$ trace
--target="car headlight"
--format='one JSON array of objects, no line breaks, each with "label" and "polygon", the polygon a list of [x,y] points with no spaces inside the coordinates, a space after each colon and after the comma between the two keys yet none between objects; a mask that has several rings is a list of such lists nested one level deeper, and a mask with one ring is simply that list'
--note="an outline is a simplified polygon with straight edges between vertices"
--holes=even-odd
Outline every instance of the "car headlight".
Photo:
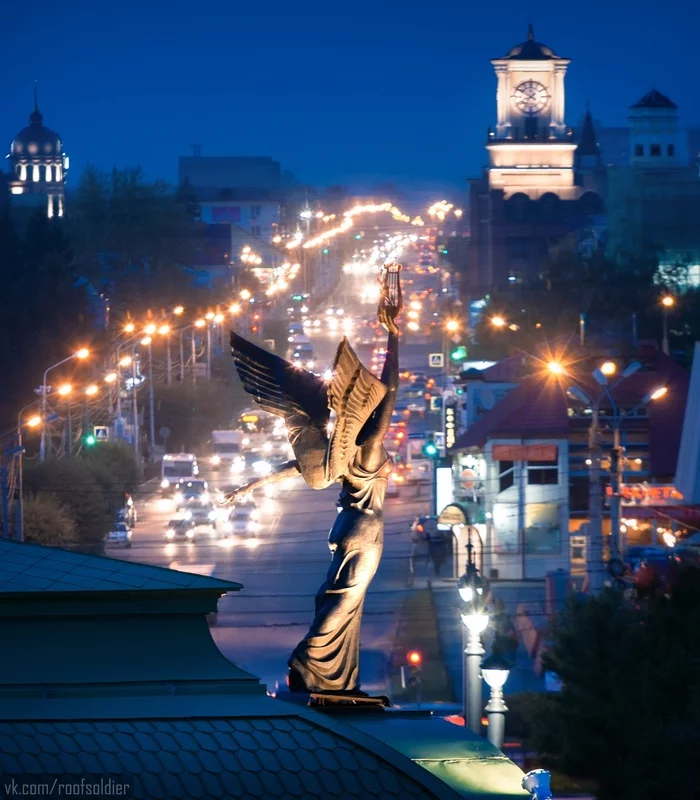
[{"label": "car headlight", "polygon": [[184,519],[187,520],[193,519],[192,518],[192,512],[190,511],[186,511],[184,515]]},{"label": "car headlight", "polygon": [[182,493],[178,492],[179,493],[176,493],[174,497],[174,501],[179,504],[180,503],[182,503],[184,498]]},{"label": "car headlight", "polygon": [[213,455],[211,459],[211,463],[215,466],[220,464],[221,462],[221,457],[218,455]]},{"label": "car headlight", "polygon": [[250,440],[248,437],[244,437],[246,438],[243,438],[242,443],[243,446],[247,446],[250,445]]},{"label": "car headlight", "polygon": [[313,360],[309,360],[306,364],[307,368],[311,369],[314,367],[315,361]]},{"label": "car headlight", "polygon": [[193,529],[192,531],[191,529],[186,532],[186,536],[189,540],[190,539],[194,538],[195,533]]},{"label": "car headlight", "polygon": [[209,512],[208,517],[211,520],[215,520],[216,518],[216,512],[212,510],[212,511]]},{"label": "car headlight", "polygon": [[268,475],[272,470],[271,465],[266,461],[257,461],[252,464],[253,471],[260,475]]},{"label": "car headlight", "polygon": [[247,523],[247,529],[252,532],[257,532],[259,528],[259,524],[255,521],[251,520]]},{"label": "car headlight", "polygon": [[170,528],[168,528],[165,533],[166,539],[170,539],[174,538],[175,534],[175,533],[174,529]]},{"label": "car headlight", "polygon": [[264,452],[268,453],[272,451],[273,447],[272,443],[268,441],[266,441],[263,445],[263,452]]},{"label": "car headlight", "polygon": [[231,472],[235,474],[239,474],[244,471],[245,466],[245,462],[241,459],[233,462],[231,466]]},{"label": "car headlight", "polygon": [[200,503],[204,504],[208,504],[210,501],[210,496],[209,492],[204,491],[200,496]]},{"label": "car headlight", "polygon": [[170,485],[170,481],[167,479],[163,479],[161,482],[160,486],[164,489],[169,487]]}]

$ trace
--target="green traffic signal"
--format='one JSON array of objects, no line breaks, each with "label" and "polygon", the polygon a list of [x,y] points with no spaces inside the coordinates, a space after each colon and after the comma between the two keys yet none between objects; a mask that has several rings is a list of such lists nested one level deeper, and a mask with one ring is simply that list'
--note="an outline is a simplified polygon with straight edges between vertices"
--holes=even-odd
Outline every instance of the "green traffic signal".
[{"label": "green traffic signal", "polygon": [[452,360],[457,361],[464,361],[467,357],[467,350],[464,345],[460,345],[451,351],[450,356]]},{"label": "green traffic signal", "polygon": [[85,443],[87,446],[91,446],[95,444],[96,442],[95,436],[91,434],[90,434],[85,437]]},{"label": "green traffic signal", "polygon": [[439,450],[433,441],[427,441],[423,446],[422,451],[424,455],[430,458],[435,458],[439,454]]},{"label": "green traffic signal", "polygon": [[449,251],[446,249],[444,249],[441,251],[443,255],[447,255]]},{"label": "green traffic signal", "polygon": [[362,238],[362,234],[356,234],[355,237],[356,240],[360,240]]},{"label": "green traffic signal", "polygon": [[328,248],[324,248],[322,251],[325,255],[329,254],[329,250]]}]

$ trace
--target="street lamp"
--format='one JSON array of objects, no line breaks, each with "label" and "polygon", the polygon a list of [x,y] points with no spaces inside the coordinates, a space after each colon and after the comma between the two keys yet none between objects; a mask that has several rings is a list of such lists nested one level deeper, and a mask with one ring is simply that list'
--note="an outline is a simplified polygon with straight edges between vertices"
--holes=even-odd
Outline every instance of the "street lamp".
[{"label": "street lamp", "polygon": [[499,749],[503,748],[505,729],[505,714],[508,710],[503,698],[503,687],[509,675],[511,664],[506,658],[499,654],[494,653],[486,658],[481,663],[481,673],[490,690],[490,697],[486,709],[488,722],[487,733],[487,738],[489,742]]},{"label": "street lamp", "polygon": [[675,304],[675,300],[673,296],[669,295],[666,295],[661,298],[663,325],[662,350],[667,356],[670,352],[668,332],[668,314],[671,308],[673,308]]},{"label": "street lamp", "polygon": [[465,650],[465,721],[465,725],[475,733],[480,734],[481,728],[481,710],[482,696],[481,681],[479,672],[481,661],[485,651],[481,642],[481,635],[489,625],[489,617],[481,598],[474,598],[471,603],[467,604],[466,613],[461,614],[462,621],[468,634]]},{"label": "street lamp", "polygon": [[[88,348],[80,348],[70,356],[45,369],[41,390],[41,418],[46,420],[47,388],[47,380],[49,372],[75,358],[82,360],[90,355]],[[46,455],[46,427],[45,424],[42,428],[40,448],[40,461],[44,462]]]},{"label": "street lamp", "polygon": [[502,328],[506,325],[506,321],[501,315],[497,315],[491,318],[491,324],[496,328]]},{"label": "street lamp", "polygon": [[559,361],[553,360],[548,362],[547,368],[552,374],[556,375],[560,375],[564,374],[564,367]]},{"label": "street lamp", "polygon": [[149,336],[151,336],[155,334],[157,329],[157,326],[152,323],[147,325],[144,329],[144,333]]},{"label": "street lamp", "polygon": [[184,312],[184,307],[181,305],[179,305],[173,308],[173,314],[177,316],[181,316]]}]

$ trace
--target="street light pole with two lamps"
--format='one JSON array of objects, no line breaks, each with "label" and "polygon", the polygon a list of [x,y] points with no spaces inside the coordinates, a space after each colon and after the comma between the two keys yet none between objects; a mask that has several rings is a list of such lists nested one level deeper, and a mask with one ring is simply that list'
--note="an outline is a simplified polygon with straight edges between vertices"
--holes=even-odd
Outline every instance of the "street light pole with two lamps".
[{"label": "street light pole with two lamps", "polygon": [[[47,381],[49,372],[58,367],[76,358],[81,360],[87,358],[90,354],[88,348],[81,348],[68,357],[47,368],[45,371],[41,388],[41,418],[46,419],[48,388]],[[46,425],[42,426],[40,449],[40,461],[44,461],[46,457],[47,443]]]}]

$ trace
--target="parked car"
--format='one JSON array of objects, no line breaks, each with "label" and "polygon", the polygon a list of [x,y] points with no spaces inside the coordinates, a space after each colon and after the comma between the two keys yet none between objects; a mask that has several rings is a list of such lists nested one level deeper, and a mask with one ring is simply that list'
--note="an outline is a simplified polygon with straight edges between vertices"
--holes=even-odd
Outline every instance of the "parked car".
[{"label": "parked car", "polygon": [[126,523],[122,521],[118,521],[113,524],[112,528],[107,534],[105,538],[105,544],[107,545],[122,546],[126,548],[131,548],[131,543],[132,531]]}]

